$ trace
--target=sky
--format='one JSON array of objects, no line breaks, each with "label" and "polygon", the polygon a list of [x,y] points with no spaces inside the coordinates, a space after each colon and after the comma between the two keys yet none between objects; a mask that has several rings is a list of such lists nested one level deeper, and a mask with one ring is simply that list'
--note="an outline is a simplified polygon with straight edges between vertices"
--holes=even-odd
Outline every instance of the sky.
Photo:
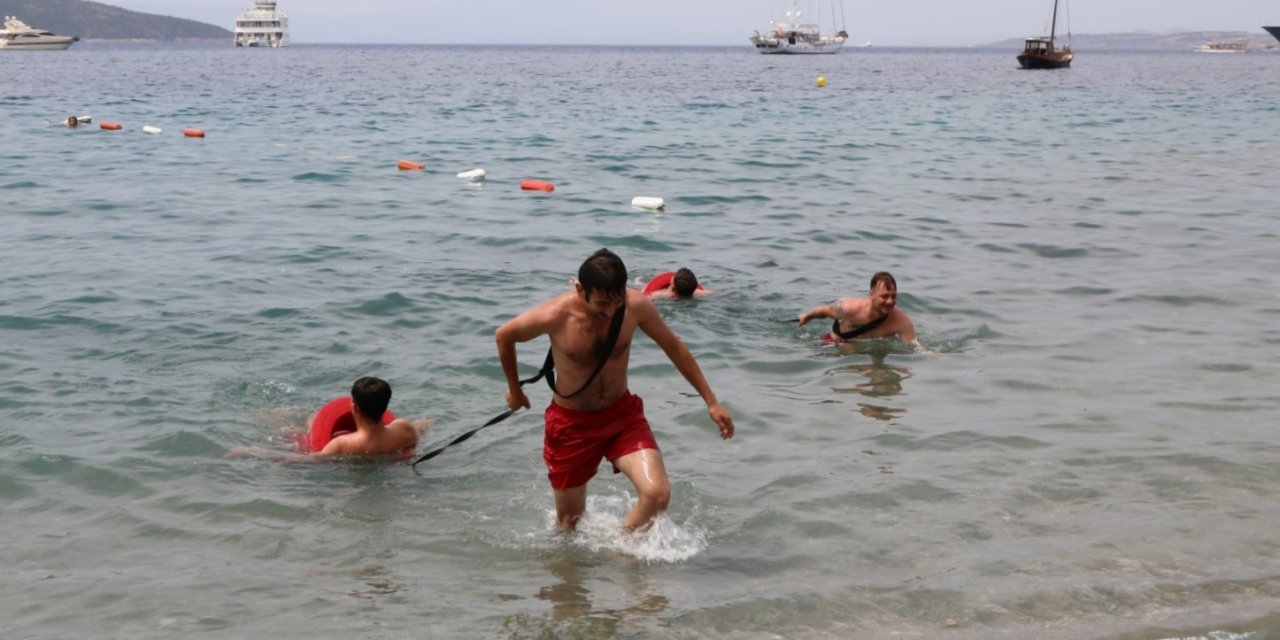
[{"label": "sky", "polygon": [[[744,45],[752,30],[766,30],[773,19],[781,20],[791,0],[278,0],[279,8],[289,16],[291,40],[295,43],[510,44],[728,45]],[[829,30],[833,2],[837,20],[843,7],[843,25],[854,43],[870,42],[882,46],[970,46],[1046,33],[1053,0],[822,0],[823,33]],[[1137,32],[1157,33],[1210,30],[1261,32],[1260,25],[1280,24],[1280,0],[1061,0],[1059,32],[1065,19],[1073,34]],[[107,4],[144,12],[186,18],[231,28],[238,13],[252,5],[254,0],[97,0]],[[799,0],[802,7],[814,0]]]}]

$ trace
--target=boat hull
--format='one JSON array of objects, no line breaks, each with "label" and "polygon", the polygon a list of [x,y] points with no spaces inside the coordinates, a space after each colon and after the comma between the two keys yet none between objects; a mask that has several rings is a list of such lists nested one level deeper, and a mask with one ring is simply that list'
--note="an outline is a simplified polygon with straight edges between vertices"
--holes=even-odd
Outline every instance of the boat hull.
[{"label": "boat hull", "polygon": [[41,51],[64,50],[68,49],[77,40],[72,37],[57,37],[53,38],[46,38],[33,42],[23,42],[20,40],[0,40],[0,47],[6,50],[21,51]]},{"label": "boat hull", "polygon": [[759,53],[766,54],[833,54],[838,52],[845,43],[845,38],[835,37],[807,40],[794,38],[794,42],[785,38],[771,37],[754,37],[748,38]]},{"label": "boat hull", "polygon": [[1263,26],[1262,28],[1269,33],[1279,41],[1280,41],[1280,26]]},{"label": "boat hull", "polygon": [[1035,55],[1026,53],[1019,54],[1017,57],[1019,63],[1023,69],[1057,69],[1068,68],[1074,56],[1069,52],[1064,53],[1056,53]]}]

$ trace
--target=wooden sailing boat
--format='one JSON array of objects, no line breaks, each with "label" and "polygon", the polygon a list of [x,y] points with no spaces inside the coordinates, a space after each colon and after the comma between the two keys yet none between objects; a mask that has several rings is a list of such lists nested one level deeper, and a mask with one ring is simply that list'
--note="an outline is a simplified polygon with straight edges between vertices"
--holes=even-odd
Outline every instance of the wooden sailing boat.
[{"label": "wooden sailing boat", "polygon": [[1023,69],[1048,69],[1067,68],[1073,59],[1074,55],[1069,45],[1055,48],[1056,23],[1058,4],[1058,0],[1054,0],[1053,13],[1049,38],[1039,37],[1026,38],[1024,50],[1016,57]]}]

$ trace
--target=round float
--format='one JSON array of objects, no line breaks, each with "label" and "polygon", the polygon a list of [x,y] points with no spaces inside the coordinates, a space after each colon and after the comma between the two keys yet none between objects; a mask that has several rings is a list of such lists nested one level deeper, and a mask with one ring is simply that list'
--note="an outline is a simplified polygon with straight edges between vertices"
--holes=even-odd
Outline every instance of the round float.
[{"label": "round float", "polygon": [[[356,432],[355,418],[352,414],[352,400],[349,395],[333,399],[321,409],[313,419],[307,438],[307,443],[313,451],[321,451],[334,437],[347,433]],[[388,409],[382,416],[382,423],[386,425],[394,421],[397,417]]]}]

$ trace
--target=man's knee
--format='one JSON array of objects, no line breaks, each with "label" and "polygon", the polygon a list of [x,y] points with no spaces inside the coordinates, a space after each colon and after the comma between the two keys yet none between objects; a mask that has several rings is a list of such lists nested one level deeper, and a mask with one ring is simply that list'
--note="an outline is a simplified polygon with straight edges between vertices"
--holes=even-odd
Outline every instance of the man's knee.
[{"label": "man's knee", "polygon": [[657,481],[655,482],[647,483],[643,486],[637,486],[638,495],[640,500],[653,505],[660,511],[666,510],[670,500],[670,486],[668,482],[664,481]]}]

